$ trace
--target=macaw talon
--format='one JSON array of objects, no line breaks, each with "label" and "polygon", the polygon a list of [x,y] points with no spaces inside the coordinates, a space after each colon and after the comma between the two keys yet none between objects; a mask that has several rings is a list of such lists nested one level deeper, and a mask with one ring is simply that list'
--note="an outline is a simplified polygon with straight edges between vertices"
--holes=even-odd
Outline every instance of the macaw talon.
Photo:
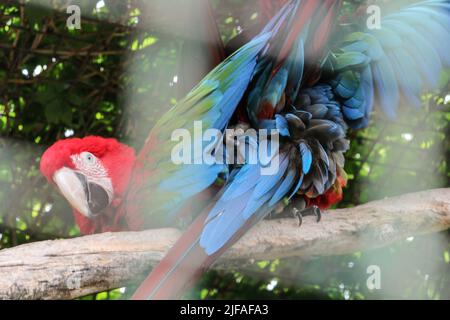
[{"label": "macaw talon", "polygon": [[298,210],[298,209],[294,207],[292,210],[292,214],[298,219],[298,227],[301,227],[303,222],[303,218],[302,211],[304,210]]},{"label": "macaw talon", "polygon": [[314,214],[316,217],[316,222],[318,223],[320,222],[322,217],[322,213],[320,208],[316,206],[314,206]]},{"label": "macaw talon", "polygon": [[305,208],[302,212],[303,216],[307,216],[312,215],[316,217],[316,222],[319,223],[321,219],[322,215],[321,211],[319,207],[314,205],[315,206],[308,207],[310,208]]},{"label": "macaw talon", "polygon": [[299,222],[299,227],[302,225],[303,221],[303,217],[312,215],[316,217],[316,221],[318,224],[321,220],[322,214],[320,208],[316,206],[311,206],[313,207],[309,207],[302,210],[295,208],[292,209],[292,214],[293,212],[294,217],[298,218]]}]

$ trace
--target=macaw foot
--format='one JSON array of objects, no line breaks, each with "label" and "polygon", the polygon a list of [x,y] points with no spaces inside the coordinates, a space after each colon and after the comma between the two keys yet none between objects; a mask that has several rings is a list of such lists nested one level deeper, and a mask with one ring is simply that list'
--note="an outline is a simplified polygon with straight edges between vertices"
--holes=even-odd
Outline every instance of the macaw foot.
[{"label": "macaw foot", "polygon": [[302,225],[303,221],[303,217],[312,215],[316,216],[316,219],[317,223],[320,222],[322,216],[320,208],[316,206],[314,206],[300,210],[294,207],[292,210],[292,215],[293,213],[294,217],[298,218],[299,222],[299,227]]}]

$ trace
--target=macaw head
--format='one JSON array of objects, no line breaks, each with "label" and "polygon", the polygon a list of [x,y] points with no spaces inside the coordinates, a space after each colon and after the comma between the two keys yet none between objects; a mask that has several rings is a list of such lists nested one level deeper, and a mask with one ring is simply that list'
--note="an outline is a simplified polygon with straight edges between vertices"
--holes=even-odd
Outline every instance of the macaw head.
[{"label": "macaw head", "polygon": [[72,206],[78,224],[83,233],[93,233],[98,229],[95,222],[102,221],[102,216],[106,214],[111,215],[111,209],[118,206],[125,196],[135,160],[135,153],[132,148],[120,143],[116,139],[93,136],[89,136],[84,138],[72,138],[58,141],[46,150],[42,156],[40,164],[40,170],[50,183],[54,184],[60,192]]}]

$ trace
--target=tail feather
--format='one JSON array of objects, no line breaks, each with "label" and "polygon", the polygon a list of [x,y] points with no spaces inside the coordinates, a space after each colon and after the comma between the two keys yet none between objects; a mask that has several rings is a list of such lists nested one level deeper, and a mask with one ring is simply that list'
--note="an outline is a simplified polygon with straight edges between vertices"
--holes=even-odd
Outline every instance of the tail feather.
[{"label": "tail feather", "polygon": [[152,299],[159,300],[176,298],[191,283],[195,281],[201,274],[203,270],[209,266],[209,261],[213,256],[207,256],[203,249],[199,245],[199,237],[208,214],[208,209],[204,214],[200,215],[183,234],[166,256],[162,260],[142,283],[134,294],[131,299],[136,300]]},{"label": "tail feather", "polygon": [[144,300],[148,299],[157,300],[163,300],[176,299],[199,279],[204,271],[208,269],[224,252],[234,244],[269,211],[265,208],[255,215],[244,224],[220,250],[211,255],[207,255],[204,249],[200,246],[199,241],[201,232],[210,210],[208,210],[196,219],[170,250],[168,254],[161,261],[152,271],[149,276],[145,279],[131,298],[133,300]]},{"label": "tail feather", "polygon": [[[211,264],[246,232],[272,209],[267,203],[280,187],[288,167],[289,158],[286,154],[282,154],[279,171],[276,175],[268,176],[261,175],[261,167],[257,165],[247,165],[237,173],[233,173],[227,184],[216,197],[216,201],[203,211],[194,221],[161,262],[157,265],[149,276],[138,289],[132,299],[174,299],[200,276],[205,269],[209,268]],[[242,192],[228,194],[226,190],[241,190]],[[251,186],[245,193],[247,185]]]}]

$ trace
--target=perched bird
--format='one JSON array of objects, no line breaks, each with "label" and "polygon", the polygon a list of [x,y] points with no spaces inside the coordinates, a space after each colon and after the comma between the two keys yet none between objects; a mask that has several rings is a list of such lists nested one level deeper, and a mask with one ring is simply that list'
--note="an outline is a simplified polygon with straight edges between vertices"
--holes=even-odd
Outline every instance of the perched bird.
[{"label": "perched bird", "polygon": [[[137,229],[154,220],[169,224],[187,212],[195,216],[194,220],[174,246],[138,289],[133,299],[164,299],[176,297],[249,229],[272,212],[279,212],[294,196],[298,205],[293,210],[298,217],[311,212],[320,217],[320,208],[326,208],[342,199],[342,189],[345,185],[344,154],[350,145],[346,137],[347,128],[359,129],[367,126],[374,105],[379,105],[382,112],[390,118],[396,118],[401,99],[415,106],[419,105],[421,90],[436,88],[440,70],[450,64],[448,52],[450,40],[450,2],[439,0],[425,1],[384,17],[380,29],[369,30],[362,26],[358,32],[348,32],[337,24],[342,1],[289,0],[285,3],[260,33],[217,66],[183,99],[160,119],[152,130],[143,148],[136,157],[131,149],[114,140],[95,137],[59,141],[45,152],[41,161],[41,170],[51,183],[55,184],[71,204],[84,227],[79,227],[86,233],[105,230]],[[172,138],[177,129],[183,129],[194,137],[192,149],[188,149],[190,163],[174,163],[173,156],[181,144]],[[195,146],[216,157],[221,147],[230,139],[234,142],[233,151],[225,148],[225,161],[202,162],[205,153],[195,153]],[[225,134],[214,143],[199,138],[196,132],[214,129]],[[226,134],[226,128],[259,129],[255,136],[251,130],[237,130],[231,137]],[[258,159],[256,163],[248,161],[248,150],[257,150]],[[273,147],[274,152],[263,155],[260,146]],[[275,162],[276,170],[267,175],[263,172]],[[265,136],[260,132],[273,132],[277,134]],[[206,200],[196,206],[191,206],[202,198]]]}]

